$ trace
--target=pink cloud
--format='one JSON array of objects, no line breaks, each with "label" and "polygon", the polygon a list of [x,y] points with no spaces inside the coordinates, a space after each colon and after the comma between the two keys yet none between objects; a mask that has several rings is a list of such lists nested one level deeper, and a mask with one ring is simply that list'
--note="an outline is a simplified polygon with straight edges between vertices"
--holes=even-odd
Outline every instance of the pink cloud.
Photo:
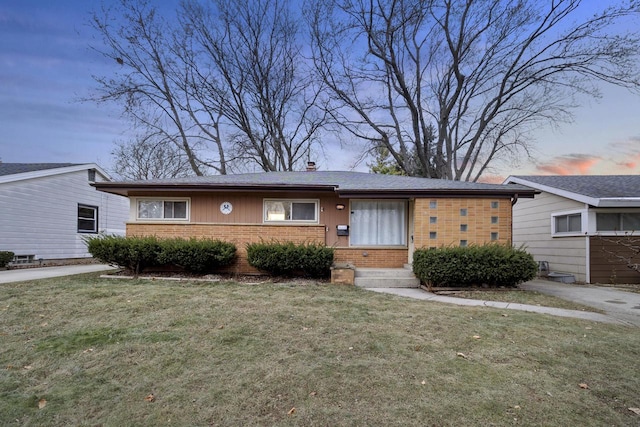
[{"label": "pink cloud", "polygon": [[479,183],[496,184],[501,184],[505,181],[506,177],[501,175],[482,175],[478,180]]},{"label": "pink cloud", "polygon": [[553,158],[549,163],[541,163],[536,165],[537,171],[544,174],[557,175],[588,175],[597,164],[601,161],[601,157],[579,154],[570,154],[572,155],[561,156]]}]

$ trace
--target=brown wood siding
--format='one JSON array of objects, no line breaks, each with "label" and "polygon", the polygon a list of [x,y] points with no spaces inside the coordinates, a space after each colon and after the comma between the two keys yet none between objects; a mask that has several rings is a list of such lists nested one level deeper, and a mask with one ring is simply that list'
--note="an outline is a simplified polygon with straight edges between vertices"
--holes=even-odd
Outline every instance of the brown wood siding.
[{"label": "brown wood siding", "polygon": [[[220,192],[181,193],[179,197],[186,197],[191,198],[190,213],[190,223],[199,224],[263,224],[263,202],[265,198],[272,199],[300,199],[319,200],[319,224],[325,227],[325,245],[339,247],[348,247],[348,237],[342,236],[337,236],[336,226],[340,224],[349,224],[349,203],[347,199],[341,199],[334,195],[323,192],[278,193]],[[230,214],[225,215],[220,212],[220,205],[224,202],[230,202],[234,208]],[[160,192],[156,194],[139,194],[140,197],[178,197],[174,194]],[[345,209],[341,211],[336,210],[336,204],[345,204]],[[293,223],[289,225],[295,226],[300,224]]]},{"label": "brown wood siding", "polygon": [[[607,241],[608,237],[591,236],[589,240],[590,242],[590,283],[623,283],[640,284],[640,273],[628,268],[624,262],[615,258],[610,252],[618,253],[622,255],[632,254],[630,250],[613,242]],[[636,255],[633,262],[640,263],[640,255]],[[634,240],[640,245],[640,236]]]}]

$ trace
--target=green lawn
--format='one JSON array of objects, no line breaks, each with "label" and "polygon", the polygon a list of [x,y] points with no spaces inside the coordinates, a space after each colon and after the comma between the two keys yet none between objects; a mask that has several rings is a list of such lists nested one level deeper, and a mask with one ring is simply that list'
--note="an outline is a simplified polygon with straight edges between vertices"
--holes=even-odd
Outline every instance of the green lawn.
[{"label": "green lawn", "polygon": [[99,279],[96,274],[0,286],[0,425],[102,425],[106,426],[211,425],[389,425],[408,426],[525,425],[638,426],[640,417],[628,409],[640,407],[640,370],[636,369],[640,354],[640,333],[638,329],[514,311],[452,306],[374,293],[351,287],[315,285],[208,283]]}]

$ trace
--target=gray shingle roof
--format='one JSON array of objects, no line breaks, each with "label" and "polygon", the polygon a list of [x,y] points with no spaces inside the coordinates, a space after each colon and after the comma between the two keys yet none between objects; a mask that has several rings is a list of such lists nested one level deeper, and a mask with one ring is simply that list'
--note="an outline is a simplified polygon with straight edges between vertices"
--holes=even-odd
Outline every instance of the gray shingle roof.
[{"label": "gray shingle roof", "polygon": [[538,184],[594,198],[633,198],[640,197],[640,175],[599,175],[577,176],[514,176],[512,177]]},{"label": "gray shingle roof", "polygon": [[96,188],[107,191],[110,189],[157,188],[178,190],[182,188],[223,189],[245,189],[258,190],[262,188],[275,189],[273,188],[285,189],[289,188],[334,190],[342,194],[349,193],[367,193],[384,192],[388,193],[427,192],[439,192],[450,191],[479,193],[486,192],[493,192],[501,194],[515,193],[519,191],[532,194],[531,190],[523,186],[508,186],[500,185],[436,179],[375,174],[345,171],[318,171],[304,172],[272,172],[180,178],[157,180],[113,182],[96,184]]},{"label": "gray shingle roof", "polygon": [[54,169],[66,167],[80,165],[75,163],[8,163],[0,162],[0,176],[12,175],[15,174],[33,172],[43,170]]}]

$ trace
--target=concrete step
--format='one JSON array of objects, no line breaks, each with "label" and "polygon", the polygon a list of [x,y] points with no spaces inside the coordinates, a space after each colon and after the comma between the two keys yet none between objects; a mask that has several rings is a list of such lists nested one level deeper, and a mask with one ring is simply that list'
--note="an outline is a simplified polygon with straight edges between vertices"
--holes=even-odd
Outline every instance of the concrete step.
[{"label": "concrete step", "polygon": [[370,268],[357,268],[355,271],[355,285],[360,287],[371,288],[418,288],[420,284],[418,279],[414,275],[411,270],[404,268],[392,269]]},{"label": "concrete step", "polygon": [[412,271],[404,268],[355,268],[355,277],[367,277],[388,278],[407,277],[411,278],[415,277]]}]

